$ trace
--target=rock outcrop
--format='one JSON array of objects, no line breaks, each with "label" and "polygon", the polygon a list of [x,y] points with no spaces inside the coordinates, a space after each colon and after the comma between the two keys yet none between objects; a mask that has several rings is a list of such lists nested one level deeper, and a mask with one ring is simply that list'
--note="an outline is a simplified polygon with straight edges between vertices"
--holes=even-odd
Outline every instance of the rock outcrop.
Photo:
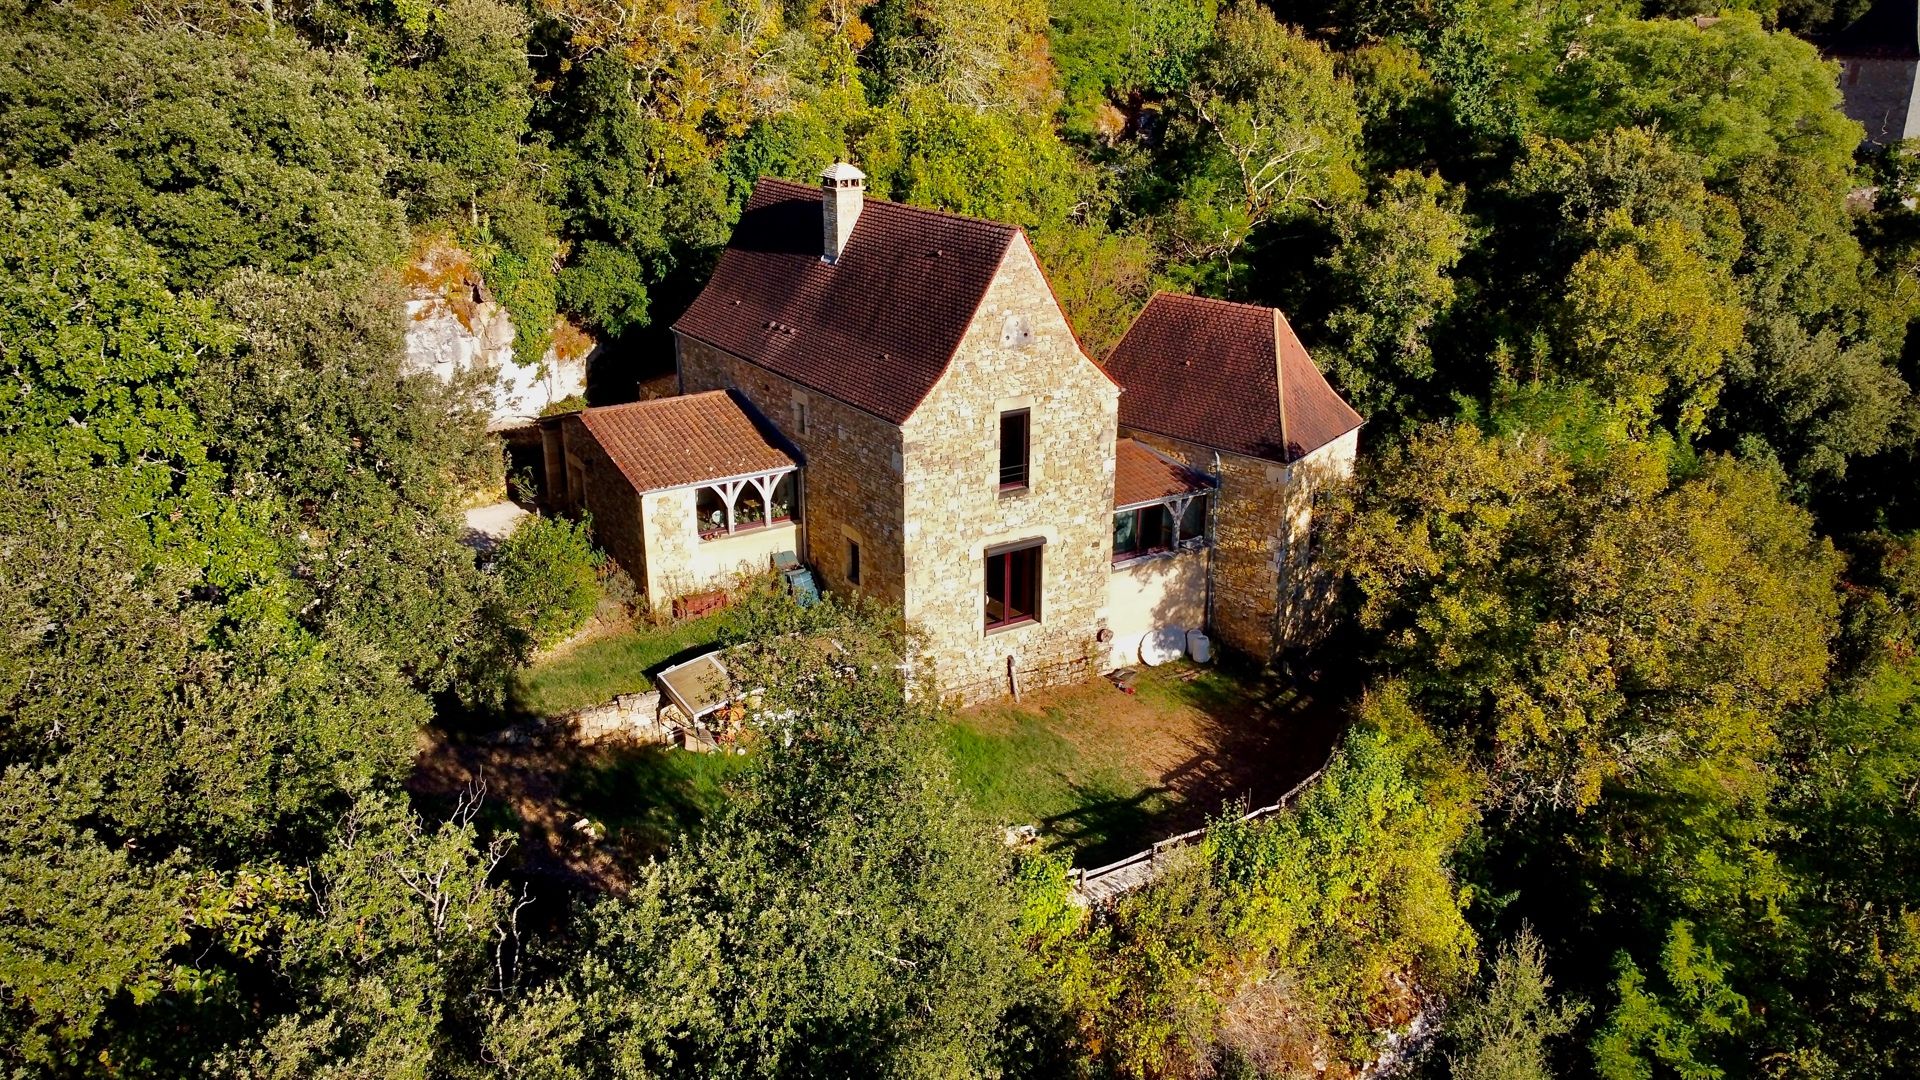
[{"label": "rock outcrop", "polygon": [[556,321],[550,346],[537,364],[522,364],[515,356],[516,329],[508,312],[494,299],[468,251],[442,239],[422,247],[406,270],[408,327],[406,337],[408,370],[430,372],[446,380],[477,369],[489,371],[493,386],[490,427],[495,430],[527,424],[553,403],[585,394],[587,365],[597,346],[591,338],[562,318]]}]

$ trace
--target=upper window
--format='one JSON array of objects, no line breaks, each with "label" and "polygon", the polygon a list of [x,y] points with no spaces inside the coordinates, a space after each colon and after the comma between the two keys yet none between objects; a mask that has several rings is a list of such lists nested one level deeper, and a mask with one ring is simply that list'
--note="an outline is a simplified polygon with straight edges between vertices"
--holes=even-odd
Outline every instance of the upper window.
[{"label": "upper window", "polygon": [[849,583],[855,585],[861,584],[861,548],[858,542],[850,538],[847,541],[847,566],[846,575]]},{"label": "upper window", "polygon": [[1039,618],[1039,607],[1042,542],[1031,541],[1019,546],[988,552],[985,561],[985,625],[988,630],[1034,621]]},{"label": "upper window", "polygon": [[1029,482],[1029,458],[1030,410],[1020,409],[1002,413],[1000,417],[999,472],[999,487],[1003,492],[1025,489]]}]

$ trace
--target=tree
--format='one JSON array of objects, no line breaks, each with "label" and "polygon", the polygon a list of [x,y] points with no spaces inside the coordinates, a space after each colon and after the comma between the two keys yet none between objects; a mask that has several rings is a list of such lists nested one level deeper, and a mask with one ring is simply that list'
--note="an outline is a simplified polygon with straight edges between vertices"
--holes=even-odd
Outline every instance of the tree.
[{"label": "tree", "polygon": [[900,201],[1037,228],[1064,225],[1072,218],[1085,216],[1089,181],[1044,116],[1004,111],[985,111],[946,100],[925,87],[910,90],[871,116],[871,126],[857,137],[852,148],[869,176],[869,189]]},{"label": "tree", "polygon": [[340,822],[324,854],[306,869],[301,890],[288,892],[270,926],[273,942],[265,957],[288,991],[256,1033],[216,1056],[215,1075],[290,1077],[425,1077],[444,1074],[449,1064],[472,1060],[467,1041],[488,1004],[509,993],[519,903],[492,879],[508,848],[504,837],[481,843],[472,821],[479,808],[477,792],[462,803],[452,819],[430,828],[394,797],[372,794],[357,801]]},{"label": "tree", "polygon": [[1032,238],[1036,254],[1083,347],[1095,360],[1102,360],[1118,342],[1153,291],[1155,254],[1147,238],[1136,234],[1110,233],[1096,227],[1065,225],[1035,233]]},{"label": "tree", "polygon": [[1711,175],[1724,176],[1746,159],[1781,154],[1845,170],[1862,131],[1839,111],[1839,91],[1830,65],[1810,45],[1788,33],[1765,31],[1757,15],[1735,12],[1702,27],[1691,20],[1599,19],[1577,34],[1567,61],[1541,89],[1550,132],[1575,141],[1617,127],[1658,127],[1683,148],[1703,157]]},{"label": "tree", "polygon": [[1727,966],[1716,959],[1711,948],[1698,945],[1687,922],[1677,922],[1671,927],[1658,964],[1662,985],[1651,985],[1639,968],[1623,954],[1619,959],[1615,988],[1620,1000],[1591,1045],[1597,1074],[1605,1080],[1635,1080],[1652,1075],[1656,1066],[1677,1076],[1705,1080],[1724,1074],[1713,1062],[1714,1043],[1736,1037],[1748,1016],[1748,1001],[1726,984]]},{"label": "tree", "polygon": [[521,523],[493,554],[492,571],[499,576],[507,604],[514,612],[514,623],[538,645],[551,645],[574,631],[592,615],[600,596],[598,573],[606,558],[592,547],[588,522],[574,523],[552,518],[535,518]]},{"label": "tree", "polygon": [[1180,243],[1191,258],[1230,260],[1261,223],[1313,207],[1323,207],[1356,194],[1360,118],[1350,82],[1336,70],[1332,53],[1291,27],[1283,26],[1264,8],[1245,3],[1223,14],[1180,114],[1180,134],[1193,157],[1176,212]]},{"label": "tree", "polygon": [[267,35],[238,50],[228,42],[182,29],[127,33],[106,16],[80,7],[39,9],[0,46],[0,159],[6,168],[38,167],[87,206],[91,215],[129,228],[161,254],[172,286],[204,290],[244,267],[276,272],[390,262],[404,249],[403,213],[386,191],[391,165],[392,114],[373,92],[362,64],[348,55],[308,49],[290,35]]},{"label": "tree", "polygon": [[1718,399],[1720,370],[1739,340],[1741,316],[1728,275],[1709,263],[1680,224],[1664,219],[1644,228],[1629,226],[1619,216],[1599,247],[1582,257],[1569,273],[1559,327],[1570,374],[1590,380],[1642,430],[1658,419],[1669,419],[1681,433],[1698,433]]},{"label": "tree", "polygon": [[[752,699],[754,764],[720,815],[661,862],[648,866],[627,896],[595,904],[583,928],[586,944],[570,986],[588,1030],[580,1047],[593,1074],[751,1076],[796,1074],[944,1076],[990,1071],[999,1049],[996,1033],[1016,994],[1015,898],[1008,886],[1009,861],[992,830],[960,810],[924,691],[906,698],[902,641],[887,612],[850,613],[829,601],[803,612],[767,594],[742,614],[754,646],[729,655],[737,684],[767,688]],[[774,635],[758,632],[778,626],[803,632]]]},{"label": "tree", "polygon": [[1586,1010],[1585,1002],[1554,1001],[1550,996],[1553,981],[1547,976],[1545,947],[1528,926],[1501,945],[1479,995],[1460,1004],[1447,1023],[1450,1048],[1446,1054],[1451,1080],[1553,1080],[1548,1044],[1571,1033]]},{"label": "tree", "polygon": [[1463,256],[1469,233],[1461,192],[1435,176],[1401,171],[1390,177],[1365,205],[1346,210],[1334,219],[1339,245],[1324,263],[1343,302],[1327,319],[1334,347],[1322,354],[1350,403],[1367,416],[1411,418],[1417,398],[1435,374],[1428,332],[1457,297],[1451,272]]},{"label": "tree", "polygon": [[1655,775],[1664,767],[1707,762],[1751,762],[1772,748],[1778,716],[1820,688],[1838,612],[1833,588],[1839,562],[1830,544],[1813,536],[1809,515],[1783,500],[1776,477],[1726,458],[1711,458],[1692,468],[1659,446],[1625,440],[1610,410],[1546,437],[1522,427],[1491,436],[1467,425],[1431,425],[1382,458],[1354,499],[1337,558],[1359,589],[1361,622],[1381,635],[1385,658],[1408,673],[1417,699],[1436,719],[1473,733],[1506,798],[1524,804],[1591,806],[1609,779]]},{"label": "tree", "polygon": [[[1406,1003],[1399,997],[1412,982],[1434,993],[1456,991],[1470,974],[1474,943],[1449,863],[1474,813],[1472,781],[1459,772],[1396,690],[1374,698],[1322,776],[1289,814],[1250,822],[1213,823],[1201,849],[1096,918],[1054,907],[1044,874],[1029,880],[1030,942],[1082,1039],[1123,1076],[1160,1076],[1207,1059],[1216,1048],[1243,1059],[1275,1057],[1270,1045],[1291,1042],[1254,1021],[1253,1045],[1241,1045],[1220,1027],[1236,1000],[1262,986],[1283,1000],[1275,1011],[1305,1026],[1304,1044],[1355,1062],[1371,1054],[1372,1018]],[[1269,1071],[1308,1067],[1305,1061],[1264,1060]]]}]

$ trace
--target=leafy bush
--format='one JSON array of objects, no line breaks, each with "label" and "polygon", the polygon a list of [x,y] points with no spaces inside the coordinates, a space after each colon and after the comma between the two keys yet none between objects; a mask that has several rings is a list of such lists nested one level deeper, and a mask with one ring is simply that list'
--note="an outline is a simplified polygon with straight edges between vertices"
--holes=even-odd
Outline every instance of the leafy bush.
[{"label": "leafy bush", "polygon": [[600,597],[599,571],[605,559],[591,544],[588,523],[541,517],[526,521],[500,545],[495,554],[493,566],[504,588],[507,606],[515,623],[539,646],[552,645],[580,627],[592,615]]}]

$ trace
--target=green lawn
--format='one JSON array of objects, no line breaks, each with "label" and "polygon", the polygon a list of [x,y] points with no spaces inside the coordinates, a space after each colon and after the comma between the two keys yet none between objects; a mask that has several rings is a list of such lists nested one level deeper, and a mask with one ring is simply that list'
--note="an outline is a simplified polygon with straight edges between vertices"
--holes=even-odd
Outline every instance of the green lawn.
[{"label": "green lawn", "polygon": [[676,837],[692,830],[725,801],[724,783],[748,766],[749,757],[725,752],[701,753],[656,746],[619,746],[588,754],[569,770],[562,786],[566,802],[608,829],[608,837],[632,858],[645,858],[664,852]]},{"label": "green lawn", "polygon": [[642,692],[653,687],[647,673],[683,653],[694,654],[716,643],[722,634],[726,613],[718,613],[668,626],[631,625],[609,634],[595,637],[515,674],[509,697],[515,711],[531,715],[555,716],[611,700],[619,694]]},{"label": "green lawn", "polygon": [[1152,823],[1172,808],[1169,793],[1157,783],[1157,775],[1118,754],[1090,753],[1059,733],[1078,722],[1068,711],[1052,707],[1040,713],[1018,712],[1003,716],[989,729],[983,729],[972,716],[956,720],[946,732],[958,779],[981,812],[1000,824],[1039,824],[1049,848],[1070,850],[1087,856],[1076,860],[1084,863],[1133,844],[1151,832]]},{"label": "green lawn", "polygon": [[945,735],[958,780],[981,812],[1000,824],[1038,824],[1049,847],[1071,853],[1079,865],[1094,865],[1132,853],[1157,839],[1196,825],[1244,787],[1246,772],[1261,771],[1251,739],[1264,739],[1273,720],[1250,681],[1216,670],[1177,664],[1140,672],[1136,695],[1128,696],[1102,681],[1033,696],[1024,704],[1005,703],[974,708],[957,715]]}]

